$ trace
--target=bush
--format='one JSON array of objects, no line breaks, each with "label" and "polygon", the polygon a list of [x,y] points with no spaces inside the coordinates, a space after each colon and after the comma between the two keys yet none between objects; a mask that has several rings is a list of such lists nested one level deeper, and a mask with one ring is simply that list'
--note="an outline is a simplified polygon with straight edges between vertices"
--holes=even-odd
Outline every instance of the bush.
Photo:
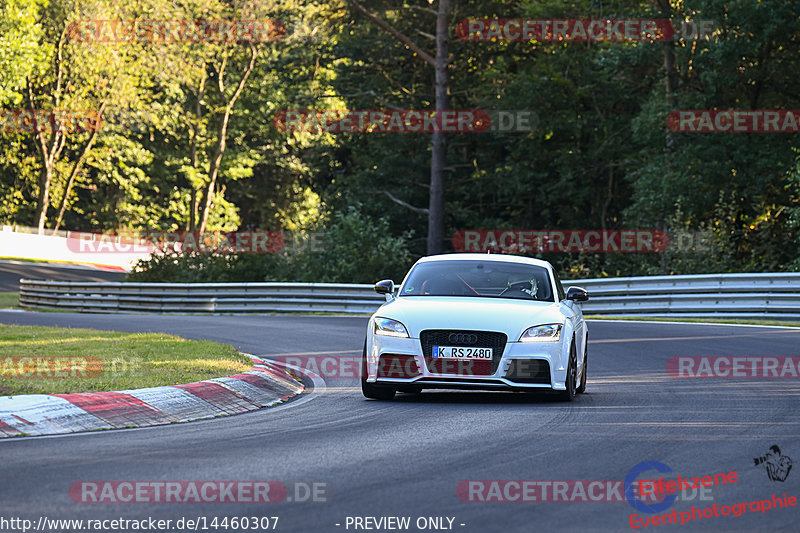
[{"label": "bush", "polygon": [[324,234],[325,238],[318,249],[313,249],[290,258],[293,270],[301,281],[309,281],[351,283],[372,283],[380,279],[392,278],[397,281],[401,280],[413,262],[412,257],[407,246],[410,235],[402,237],[394,237],[389,234],[389,222],[384,218],[374,222],[352,207],[344,214],[336,213]]},{"label": "bush", "polygon": [[304,246],[299,249],[287,248],[276,254],[167,253],[155,254],[148,260],[140,261],[127,277],[127,281],[140,282],[254,282],[265,281],[347,283],[372,283],[380,279],[391,278],[399,282],[414,261],[406,245],[411,235],[396,237],[389,235],[389,223],[384,218],[374,222],[352,207],[345,213],[337,213],[328,217],[329,224],[319,233],[312,246]]},{"label": "bush", "polygon": [[148,260],[141,260],[127,277],[125,281],[138,282],[169,282],[176,283],[249,282],[270,280],[283,277],[282,271],[287,267],[276,254],[235,254],[179,253],[171,252],[155,254]]}]

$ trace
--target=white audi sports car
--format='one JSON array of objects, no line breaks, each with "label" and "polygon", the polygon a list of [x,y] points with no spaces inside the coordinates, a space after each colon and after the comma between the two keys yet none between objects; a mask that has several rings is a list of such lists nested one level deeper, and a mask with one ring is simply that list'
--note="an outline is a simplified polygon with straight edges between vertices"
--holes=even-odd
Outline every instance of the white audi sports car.
[{"label": "white audi sports car", "polygon": [[450,254],[421,258],[410,270],[396,293],[394,282],[387,280],[378,282],[374,289],[388,299],[369,320],[362,362],[362,392],[368,399],[391,400],[397,391],[415,393],[425,388],[534,391],[553,390],[565,401],[570,401],[586,388],[588,330],[578,303],[589,299],[587,292],[579,287],[571,287],[565,292],[551,264],[545,261],[512,255]]}]

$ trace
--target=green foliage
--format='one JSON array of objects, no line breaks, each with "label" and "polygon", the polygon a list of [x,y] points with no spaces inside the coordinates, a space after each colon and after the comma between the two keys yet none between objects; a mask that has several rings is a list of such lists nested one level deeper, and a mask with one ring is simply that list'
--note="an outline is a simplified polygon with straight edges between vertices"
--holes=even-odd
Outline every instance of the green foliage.
[{"label": "green foliage", "polygon": [[48,2],[44,0],[0,0],[0,106],[7,103],[18,105],[23,99],[23,92],[27,78],[44,69],[44,65],[48,55],[51,51],[50,47],[38,45],[45,28],[37,22],[40,10]]},{"label": "green foliage", "polygon": [[[672,109],[800,109],[796,83],[800,69],[800,7],[795,1],[709,0],[670,3],[672,13],[659,13],[652,1],[461,0],[452,3],[451,30],[459,20],[476,17],[589,18],[685,18],[714,20],[716,32],[709,40],[675,42],[466,42],[450,33],[450,102],[453,109],[534,110],[538,126],[528,133],[449,134],[445,182],[446,235],[467,229],[663,229],[683,244],[660,254],[541,254],[569,277],[800,269],[800,180],[796,134],[701,134],[668,132],[665,118]],[[398,41],[339,0],[272,0],[259,3],[215,0],[133,2],[102,0],[0,0],[0,107],[18,106],[30,87],[36,107],[54,107],[56,92],[55,51],[69,21],[94,18],[125,19],[276,18],[287,24],[286,38],[259,46],[255,69],[230,116],[226,147],[212,199],[208,230],[286,230],[302,236],[320,232],[325,247],[264,256],[156,256],[134,279],[226,281],[274,280],[371,282],[384,277],[399,278],[415,257],[424,254],[431,156],[429,134],[284,132],[272,123],[277,111],[289,109],[431,109],[434,98],[434,70]],[[225,104],[250,59],[248,45],[193,43],[107,45],[67,42],[63,44],[64,78],[59,106],[96,109],[106,100],[110,111],[127,113],[131,120],[106,123],[86,158],[67,202],[63,228],[75,230],[188,230],[209,180]],[[0,131],[0,222],[34,225],[41,160],[34,137]],[[374,0],[362,4],[428,51],[434,49],[435,2]],[[89,135],[70,135],[55,163],[48,226],[66,192],[66,180]],[[674,93],[665,94],[665,51],[674,53]],[[417,208],[411,211],[391,197]]]},{"label": "green foliage", "polygon": [[340,283],[369,283],[388,278],[400,281],[413,262],[404,237],[394,237],[389,232],[389,222],[385,219],[371,220],[352,207],[345,212],[333,214],[328,225],[312,235],[297,235],[300,246],[295,246],[294,239],[287,239],[287,245],[282,252],[271,254],[232,254],[174,253],[156,254],[146,261],[140,261],[135,270],[128,275],[128,280],[140,282],[239,282],[284,281]]},{"label": "green foliage", "polygon": [[189,283],[199,282],[212,283],[262,281],[270,281],[282,278],[287,274],[286,265],[280,256],[272,254],[232,254],[182,253],[168,252],[154,255],[147,261],[140,261],[132,272],[128,274],[127,280],[137,282],[156,282]]},{"label": "green foliage", "polygon": [[406,243],[409,236],[395,237],[389,232],[390,225],[387,219],[381,218],[376,221],[367,217],[352,206],[344,213],[338,212],[334,214],[328,227],[321,233],[324,237],[319,250],[312,248],[307,252],[298,254],[289,260],[293,269],[293,276],[305,281],[354,283],[369,283],[383,279],[391,278],[401,280],[413,262]]}]

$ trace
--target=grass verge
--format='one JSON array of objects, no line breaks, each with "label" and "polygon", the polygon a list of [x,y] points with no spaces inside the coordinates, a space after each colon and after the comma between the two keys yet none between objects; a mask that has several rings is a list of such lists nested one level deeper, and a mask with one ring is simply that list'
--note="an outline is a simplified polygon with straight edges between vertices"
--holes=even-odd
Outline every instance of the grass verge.
[{"label": "grass verge", "polygon": [[20,309],[19,302],[19,292],[0,292],[0,309]]},{"label": "grass verge", "polygon": [[187,383],[239,373],[251,367],[250,361],[230,346],[209,341],[195,341],[160,333],[129,333],[33,326],[0,325],[0,395],[29,394],[45,394],[121,390]]},{"label": "grass verge", "polygon": [[796,321],[789,321],[765,319],[746,319],[724,318],[672,318],[650,317],[619,317],[596,315],[592,316],[588,315],[584,318],[592,320],[617,320],[640,321],[675,322],[702,323],[745,325],[762,325],[771,326],[800,327],[800,322]]}]

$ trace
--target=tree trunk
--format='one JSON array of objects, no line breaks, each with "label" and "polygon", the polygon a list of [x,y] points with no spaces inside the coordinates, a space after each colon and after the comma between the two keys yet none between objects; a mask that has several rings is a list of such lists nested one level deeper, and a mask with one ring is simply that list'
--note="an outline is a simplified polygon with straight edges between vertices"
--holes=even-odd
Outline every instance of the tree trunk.
[{"label": "tree trunk", "polygon": [[187,231],[195,231],[198,209],[199,205],[197,192],[195,188],[191,186],[190,197],[189,216],[189,220],[187,224]]},{"label": "tree trunk", "polygon": [[[254,69],[259,49],[251,45],[251,55],[249,63],[234,93],[227,102],[220,126],[215,153],[210,165],[209,176],[209,183],[206,190],[204,206],[199,228],[200,233],[205,232],[210,211],[217,178],[225,150],[228,125],[234,106],[245,87],[248,79]],[[224,75],[227,61],[223,61],[218,74],[218,88],[221,96],[225,99]]]},{"label": "tree trunk", "polygon": [[215,154],[212,160],[209,175],[209,182],[205,192],[203,209],[199,229],[200,234],[205,232],[212,204],[213,195],[219,170],[224,152],[226,147],[226,140],[228,124],[230,116],[230,111],[226,111],[221,122]]},{"label": "tree trunk", "polygon": [[606,198],[601,209],[601,227],[602,231],[607,231],[607,218],[608,210],[612,202],[613,198],[614,172],[614,168],[612,164],[608,170],[607,191]]},{"label": "tree trunk", "polygon": [[[435,106],[438,117],[442,111],[449,110],[449,76],[448,27],[450,8],[450,0],[439,0],[436,29],[436,53],[435,58],[422,49],[410,38],[397,30],[362,6],[357,0],[348,0],[349,4],[373,23],[394,37],[417,56],[433,67],[435,71]],[[427,255],[441,253],[444,245],[444,172],[447,155],[447,141],[445,132],[435,131],[432,138],[430,184],[428,216]],[[414,208],[414,212],[422,212],[422,208]]]},{"label": "tree trunk", "polygon": [[[49,140],[45,136],[45,134],[41,127],[37,133],[37,152],[40,158],[41,166],[38,182],[39,189],[37,201],[36,222],[39,235],[43,234],[47,218],[47,214],[50,198],[50,187],[52,179],[55,162],[59,157],[65,145],[66,139],[61,130],[56,131],[52,133]],[[33,96],[29,85],[29,100],[33,110]]]},{"label": "tree trunk", "polygon": [[[665,101],[670,111],[675,110],[675,90],[674,75],[675,65],[674,42],[669,40],[663,43],[663,58],[665,93]],[[665,169],[667,174],[671,173],[672,166],[671,162],[673,149],[673,139],[672,132],[665,125],[665,144],[664,148],[665,158]],[[656,0],[655,5],[661,12],[663,18],[670,19],[673,11],[670,0]],[[667,259],[666,252],[663,251],[659,253],[661,275],[666,275],[668,271]],[[665,232],[669,231],[666,220],[662,220],[656,223],[656,227]]]},{"label": "tree trunk", "polygon": [[37,222],[38,234],[43,234],[46,220],[47,218],[47,211],[49,204],[49,198],[50,186],[52,175],[52,166],[45,162],[42,166],[39,177],[39,191],[37,203]]},{"label": "tree trunk", "polygon": [[[66,206],[74,184],[75,179],[82,168],[88,155],[94,144],[97,138],[100,127],[99,122],[94,129],[88,141],[84,146],[78,159],[73,167],[68,179],[63,196],[60,203],[60,207],[56,222],[54,227],[54,231],[58,231],[62,222],[66,210]],[[101,120],[107,104],[104,100],[100,107],[98,114],[99,120]]]},{"label": "tree trunk", "polygon": [[[675,91],[674,76],[675,64],[674,43],[670,41],[664,42],[663,57],[663,61],[665,72],[664,80],[665,82],[665,100],[671,112],[675,107]],[[672,137],[670,129],[665,127],[666,135],[666,143],[665,147],[668,153],[672,151]],[[669,165],[669,157],[668,162]]]},{"label": "tree trunk", "polygon": [[[206,76],[204,70],[196,96],[195,111],[195,122],[190,141],[191,148],[190,161],[191,167],[196,170],[198,167],[198,147],[202,117],[202,100],[205,93]],[[189,210],[189,219],[187,229],[189,231],[195,231],[197,226],[200,198],[194,185],[190,179],[191,195]]]},{"label": "tree trunk", "polygon": [[[432,150],[428,223],[427,250],[428,255],[442,253],[444,242],[444,167],[446,163],[447,151],[447,142],[446,133],[441,131],[434,131],[432,141]],[[450,0],[439,0],[436,35],[435,78],[435,104],[437,116],[440,117],[442,112],[449,108],[448,96],[449,90],[448,59],[448,21]]]},{"label": "tree trunk", "polygon": [[[43,234],[46,221],[50,197],[50,187],[55,163],[64,147],[67,138],[61,130],[56,128],[52,118],[50,124],[54,127],[49,140],[45,137],[44,126],[37,127],[37,150],[41,159],[41,168],[38,182],[39,186],[36,220],[38,233]],[[57,110],[60,106],[64,64],[63,59],[63,47],[66,41],[67,27],[66,25],[59,38],[55,59],[56,85],[54,90],[52,106]],[[27,83],[27,96],[30,109],[34,111],[37,107],[34,99],[32,79],[28,78]]]}]

